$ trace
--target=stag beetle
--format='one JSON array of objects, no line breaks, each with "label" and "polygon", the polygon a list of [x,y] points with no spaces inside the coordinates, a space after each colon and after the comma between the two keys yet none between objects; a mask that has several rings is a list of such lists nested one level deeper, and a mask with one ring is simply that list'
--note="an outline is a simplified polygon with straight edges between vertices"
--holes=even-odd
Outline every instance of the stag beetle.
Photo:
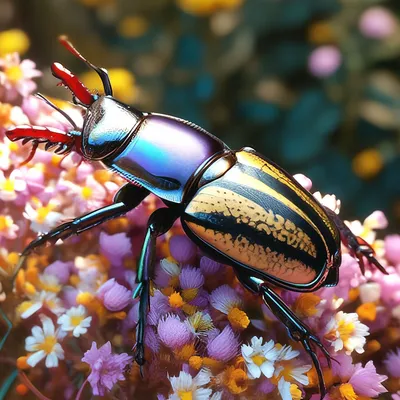
[{"label": "stag beetle", "polygon": [[23,251],[20,266],[26,256],[39,246],[78,234],[111,219],[119,217],[136,207],[151,193],[159,197],[166,206],[153,212],[148,221],[146,233],[137,271],[137,287],[132,296],[140,300],[135,351],[135,360],[141,367],[144,363],[144,336],[157,237],[167,232],[179,217],[186,235],[212,258],[234,268],[237,278],[245,288],[261,296],[266,305],[285,326],[291,338],[302,344],[312,360],[318,374],[321,399],[325,395],[326,389],[320,363],[315,351],[317,346],[331,364],[331,356],[321,342],[278,296],[271,286],[301,292],[310,292],[325,286],[334,286],[338,283],[341,260],[341,240],[347,246],[351,254],[359,259],[360,269],[364,271],[364,257],[381,271],[387,273],[374,256],[373,250],[365,241],[355,236],[336,214],[322,205],[287,172],[251,148],[245,147],[237,151],[231,149],[219,139],[193,123],[172,116],[142,112],[113,98],[112,87],[106,70],[96,67],[82,56],[64,36],[60,41],[70,52],[83,61],[100,76],[104,87],[104,95],[92,94],[77,77],[59,63],[53,63],[51,67],[53,75],[72,91],[74,102],[86,110],[81,132],[68,115],[44,99],[66,117],[74,129],[66,133],[58,129],[33,126],[19,126],[8,130],[7,135],[11,141],[22,140],[33,142],[30,160],[39,144],[44,142],[46,150],[56,146],[56,153],[77,152],[89,161],[99,161],[107,168],[122,176],[128,183],[119,190],[112,204],[63,224],[32,241]]}]

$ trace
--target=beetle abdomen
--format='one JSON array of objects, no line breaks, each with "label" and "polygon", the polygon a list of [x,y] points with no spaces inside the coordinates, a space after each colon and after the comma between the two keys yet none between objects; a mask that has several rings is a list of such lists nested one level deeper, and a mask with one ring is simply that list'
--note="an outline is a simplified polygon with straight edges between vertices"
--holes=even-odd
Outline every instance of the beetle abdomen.
[{"label": "beetle abdomen", "polygon": [[[327,273],[327,268],[331,261],[331,254],[336,253],[336,228],[330,226],[330,221],[323,210],[308,192],[298,186],[288,175],[274,176],[265,172],[266,167],[276,168],[258,155],[245,151],[236,152],[238,162],[226,174],[199,189],[185,210],[184,223],[193,234],[213,248],[239,264],[254,268],[286,284],[307,286]],[[310,212],[309,207],[319,208]]]}]

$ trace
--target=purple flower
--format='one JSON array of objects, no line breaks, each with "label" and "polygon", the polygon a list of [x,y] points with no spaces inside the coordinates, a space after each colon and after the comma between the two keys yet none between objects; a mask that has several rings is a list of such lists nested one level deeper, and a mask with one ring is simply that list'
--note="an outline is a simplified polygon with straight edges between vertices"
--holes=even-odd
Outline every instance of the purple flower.
[{"label": "purple flower", "polygon": [[221,333],[208,342],[207,347],[208,354],[210,357],[223,362],[227,362],[231,359],[238,354],[240,344],[238,338],[234,333],[230,326],[228,324]]},{"label": "purple flower", "polygon": [[131,299],[131,291],[116,282],[115,279],[111,279],[106,282],[99,288],[97,292],[97,296],[103,303],[106,308],[111,311],[118,311],[123,309],[130,303]]},{"label": "purple flower", "polygon": [[353,387],[358,396],[373,397],[377,397],[379,394],[387,392],[386,388],[380,383],[387,379],[387,376],[377,374],[376,369],[372,361],[369,361],[363,368],[361,363],[355,365],[354,371],[349,381],[349,382]]},{"label": "purple flower", "polygon": [[163,294],[158,290],[156,290],[153,295],[150,299],[150,310],[148,314],[147,322],[151,325],[155,326],[159,323],[161,316],[171,311],[171,306],[170,308],[168,297]]},{"label": "purple flower", "polygon": [[198,268],[190,267],[186,267],[182,269],[182,270],[179,277],[180,284],[182,289],[190,289],[195,288],[197,289],[201,287],[204,283],[204,277],[201,272]]},{"label": "purple flower", "polygon": [[400,264],[400,235],[389,235],[385,237],[384,246],[385,244],[385,255],[388,261],[394,264],[395,265]]},{"label": "purple flower", "polygon": [[190,263],[196,255],[197,251],[197,246],[187,237],[183,235],[172,236],[169,243],[170,249],[171,254],[174,259],[180,263]]},{"label": "purple flower", "polygon": [[213,275],[217,274],[220,270],[222,266],[223,265],[207,257],[202,257],[200,261],[200,269],[204,275],[208,276],[209,275]]},{"label": "purple flower", "polygon": [[342,62],[342,57],[340,52],[338,48],[334,46],[330,45],[326,45],[317,48],[310,54],[308,62],[309,69],[312,74],[318,77],[324,78],[329,76],[333,74],[340,66]]},{"label": "purple flower", "polygon": [[131,362],[133,358],[124,353],[117,355],[111,353],[111,344],[109,341],[97,350],[97,343],[93,342],[90,350],[86,351],[82,360],[84,362],[89,364],[92,370],[88,378],[89,382],[92,387],[94,396],[95,395],[105,396],[106,391],[110,391],[115,383],[119,380],[125,380],[123,372],[127,364]]},{"label": "purple flower", "polygon": [[158,353],[160,349],[160,341],[153,328],[149,326],[148,325],[145,329],[145,345],[154,353]]},{"label": "purple flower", "polygon": [[158,324],[157,330],[161,341],[168,347],[174,350],[182,348],[186,344],[192,339],[192,335],[188,327],[184,322],[180,321],[179,317],[175,315],[170,314],[165,317],[161,318]]},{"label": "purple flower", "polygon": [[396,378],[400,378],[400,348],[398,348],[394,351],[389,352],[385,360],[384,359],[384,363],[388,372],[391,377]]},{"label": "purple flower", "polygon": [[58,277],[57,278],[61,284],[67,284],[74,264],[73,262],[69,262],[55,261],[47,267],[44,271],[47,274],[54,275],[52,276]]},{"label": "purple flower", "polygon": [[118,233],[113,235],[109,235],[105,232],[101,232],[99,239],[100,250],[102,254],[106,256],[113,266],[121,266],[124,258],[129,255],[131,255],[131,242],[126,233]]},{"label": "purple flower", "polygon": [[379,6],[375,6],[370,8],[363,12],[359,21],[359,28],[362,33],[367,37],[375,39],[382,39],[392,35],[396,30],[396,26],[397,24],[395,16],[387,9]]}]

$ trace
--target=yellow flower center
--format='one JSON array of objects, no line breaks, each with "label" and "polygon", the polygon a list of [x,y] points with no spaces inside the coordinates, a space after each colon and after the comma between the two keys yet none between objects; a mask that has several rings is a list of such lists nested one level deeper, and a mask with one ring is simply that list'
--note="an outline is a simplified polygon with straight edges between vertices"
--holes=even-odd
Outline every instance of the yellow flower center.
[{"label": "yellow flower center", "polygon": [[79,315],[74,315],[76,316],[71,316],[70,319],[71,325],[75,327],[79,326],[82,321],[83,321],[84,317]]},{"label": "yellow flower center", "polygon": [[37,209],[37,214],[36,221],[41,224],[43,224],[46,218],[51,211],[52,211],[53,207],[49,205],[43,207],[41,207]]},{"label": "yellow flower center", "polygon": [[6,216],[0,216],[0,231],[4,231],[8,229],[12,224],[12,219],[10,223],[10,218]]},{"label": "yellow flower center", "polygon": [[7,179],[6,179],[3,184],[3,189],[4,191],[13,192],[15,187],[15,182],[13,180]]},{"label": "yellow flower center", "polygon": [[8,145],[10,151],[12,152],[16,152],[19,148],[18,144],[15,142],[10,142]]},{"label": "yellow flower center", "polygon": [[92,196],[93,190],[92,188],[86,186],[82,188],[82,197],[86,200],[87,200]]},{"label": "yellow flower center", "polygon": [[180,294],[181,293],[175,292],[169,296],[169,303],[171,307],[176,308],[181,308],[185,303],[182,298]]},{"label": "yellow flower center", "polygon": [[5,73],[8,79],[11,83],[15,84],[20,80],[23,78],[23,72],[20,66],[13,66],[11,67],[10,67],[5,70]]},{"label": "yellow flower center", "polygon": [[357,394],[355,393],[353,388],[351,384],[349,383],[344,384],[340,385],[339,389],[340,395],[341,395],[343,400],[357,400],[358,398]]},{"label": "yellow flower center", "polygon": [[57,340],[55,336],[47,336],[46,338],[45,336],[44,342],[36,345],[37,349],[37,350],[41,350],[45,351],[46,354],[50,354],[53,350],[53,349],[57,342]]},{"label": "yellow flower center", "polygon": [[228,319],[232,326],[237,329],[243,329],[247,328],[250,323],[250,321],[246,313],[236,307],[234,307],[229,311],[228,315]]},{"label": "yellow flower center", "polygon": [[352,322],[347,323],[343,320],[340,320],[338,326],[338,330],[340,337],[344,343],[348,341],[352,335],[354,331],[355,327],[354,323]]},{"label": "yellow flower center", "polygon": [[193,398],[193,392],[191,391],[178,391],[178,395],[181,400],[192,400]]},{"label": "yellow flower center", "polygon": [[189,365],[193,368],[197,370],[198,370],[202,367],[203,363],[203,359],[199,356],[191,356],[189,360]]},{"label": "yellow flower center", "polygon": [[266,358],[264,356],[260,355],[256,355],[252,357],[251,357],[253,362],[258,366],[261,366],[266,360]]}]

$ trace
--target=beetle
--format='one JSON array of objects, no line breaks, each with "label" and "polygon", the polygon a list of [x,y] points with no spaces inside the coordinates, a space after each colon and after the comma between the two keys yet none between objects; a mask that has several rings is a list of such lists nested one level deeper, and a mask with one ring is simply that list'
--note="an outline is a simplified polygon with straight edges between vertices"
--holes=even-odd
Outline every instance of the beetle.
[{"label": "beetle", "polygon": [[62,224],[32,241],[23,251],[17,270],[29,254],[39,246],[81,233],[108,220],[119,217],[136,207],[151,193],[159,197],[166,206],[153,212],[149,219],[137,271],[137,287],[132,296],[139,299],[139,315],[134,360],[142,367],[144,363],[144,336],[155,257],[156,239],[170,229],[175,221],[180,218],[185,233],[203,251],[215,260],[233,267],[238,279],[245,288],[261,296],[265,304],[286,327],[289,335],[293,340],[301,343],[311,358],[318,375],[321,398],[326,394],[326,388],[316,349],[322,351],[330,365],[332,357],[322,343],[290,309],[272,288],[278,288],[301,292],[311,292],[325,286],[334,286],[338,283],[342,241],[357,259],[364,273],[364,257],[382,272],[387,273],[374,255],[373,249],[365,242],[355,236],[336,214],[322,205],[289,174],[277,165],[248,146],[235,152],[219,139],[193,123],[172,116],[144,112],[122,103],[113,97],[112,88],[107,71],[94,65],[81,55],[65,36],[59,40],[73,54],[98,73],[104,87],[104,95],[94,95],[67,69],[57,62],[51,65],[52,74],[72,91],[74,103],[86,109],[81,132],[69,116],[46,99],[42,98],[66,117],[74,129],[68,132],[35,126],[19,126],[9,129],[6,134],[11,141],[32,142],[31,160],[38,145],[44,143],[46,151],[57,146],[56,153],[66,154],[74,150],[89,161],[99,161],[106,168],[122,176],[127,182],[117,193],[112,204]]}]

